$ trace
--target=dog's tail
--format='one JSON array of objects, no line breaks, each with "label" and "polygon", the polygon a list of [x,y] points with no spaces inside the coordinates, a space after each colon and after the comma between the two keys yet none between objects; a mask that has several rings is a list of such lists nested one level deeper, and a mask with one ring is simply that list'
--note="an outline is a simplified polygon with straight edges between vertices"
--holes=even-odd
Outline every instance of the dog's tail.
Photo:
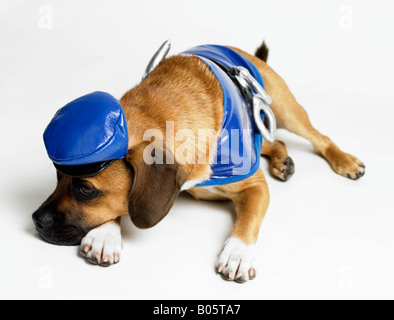
[{"label": "dog's tail", "polygon": [[269,54],[269,49],[264,41],[260,47],[256,50],[255,55],[255,56],[259,58],[265,62],[267,62]]}]

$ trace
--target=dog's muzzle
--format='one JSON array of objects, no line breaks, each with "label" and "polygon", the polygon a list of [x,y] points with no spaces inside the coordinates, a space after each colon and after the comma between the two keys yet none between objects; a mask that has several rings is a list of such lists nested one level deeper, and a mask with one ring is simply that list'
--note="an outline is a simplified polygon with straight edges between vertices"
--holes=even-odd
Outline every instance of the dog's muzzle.
[{"label": "dog's muzzle", "polygon": [[36,229],[41,237],[46,241],[53,244],[60,245],[78,245],[87,232],[82,227],[78,226],[78,223],[70,224],[71,223],[66,223],[64,215],[58,211],[50,205],[43,205],[35,212],[34,212],[32,217],[35,225]]}]

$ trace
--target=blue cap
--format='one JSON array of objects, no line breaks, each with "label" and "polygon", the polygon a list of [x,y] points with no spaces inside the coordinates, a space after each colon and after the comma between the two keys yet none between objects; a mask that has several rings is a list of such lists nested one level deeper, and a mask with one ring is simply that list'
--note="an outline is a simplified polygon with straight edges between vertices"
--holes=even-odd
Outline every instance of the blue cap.
[{"label": "blue cap", "polygon": [[58,170],[68,175],[81,177],[94,175],[103,170],[116,159],[121,159],[125,157],[128,152],[128,135],[126,119],[122,107],[116,98],[109,94],[104,92],[96,92],[83,96],[69,103],[58,111],[47,127],[44,133],[44,142],[49,157],[53,162]]}]

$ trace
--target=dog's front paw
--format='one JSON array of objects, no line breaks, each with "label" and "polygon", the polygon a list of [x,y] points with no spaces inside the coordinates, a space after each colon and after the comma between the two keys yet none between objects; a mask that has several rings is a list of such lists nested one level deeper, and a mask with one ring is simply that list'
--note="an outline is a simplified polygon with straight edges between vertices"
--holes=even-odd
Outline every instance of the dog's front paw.
[{"label": "dog's front paw", "polygon": [[256,272],[255,245],[246,245],[242,240],[232,237],[227,240],[223,249],[216,264],[216,268],[218,273],[220,273],[225,280],[240,282],[242,283],[256,278]]},{"label": "dog's front paw", "polygon": [[81,254],[87,258],[91,263],[103,266],[108,266],[119,262],[123,246],[120,227],[115,221],[111,221],[97,228],[92,230],[82,239],[80,249]]}]

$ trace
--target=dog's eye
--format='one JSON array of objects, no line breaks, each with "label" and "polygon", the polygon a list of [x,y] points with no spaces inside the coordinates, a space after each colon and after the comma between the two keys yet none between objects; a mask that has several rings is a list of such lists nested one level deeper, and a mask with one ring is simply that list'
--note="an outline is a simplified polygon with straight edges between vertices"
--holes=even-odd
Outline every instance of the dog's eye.
[{"label": "dog's eye", "polygon": [[84,184],[76,184],[78,185],[74,186],[74,195],[77,199],[82,201],[85,200],[90,200],[98,196],[99,195],[99,191],[94,188],[91,187]]},{"label": "dog's eye", "polygon": [[87,186],[84,186],[84,185],[80,187],[79,191],[81,195],[88,198],[89,197],[91,197],[94,192],[95,191],[91,188]]}]

